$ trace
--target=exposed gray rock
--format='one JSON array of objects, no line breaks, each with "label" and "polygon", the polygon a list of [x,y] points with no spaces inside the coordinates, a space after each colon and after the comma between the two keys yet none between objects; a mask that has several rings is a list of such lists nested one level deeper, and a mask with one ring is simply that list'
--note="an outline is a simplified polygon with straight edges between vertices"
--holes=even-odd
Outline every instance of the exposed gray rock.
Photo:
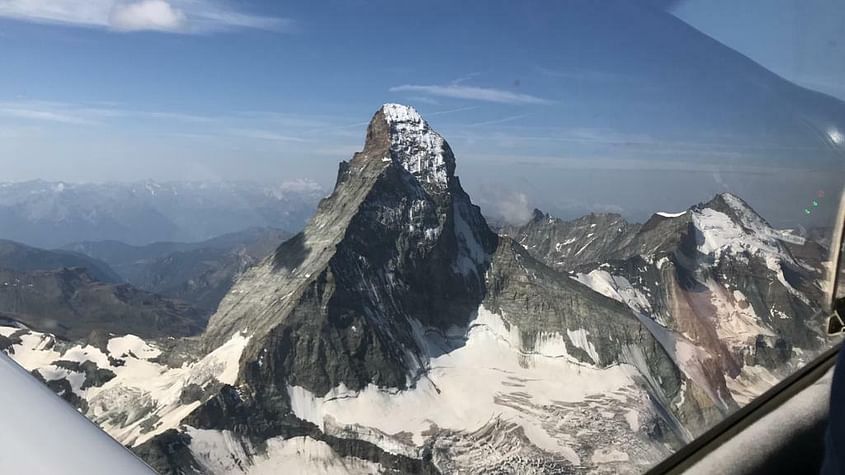
[{"label": "exposed gray rock", "polygon": [[75,372],[85,374],[85,379],[80,389],[84,390],[90,387],[98,387],[109,381],[115,377],[115,373],[107,369],[97,367],[96,363],[90,361],[86,361],[81,363],[74,361],[58,360],[52,363],[58,367],[66,369]]},{"label": "exposed gray rock", "polygon": [[502,229],[503,234],[511,237],[529,250],[531,254],[554,269],[567,270],[575,268],[581,265],[606,260],[608,256],[614,256],[630,244],[642,225],[629,223],[619,214],[592,214],[570,221],[564,221],[535,209],[531,221],[521,226],[507,226]]}]

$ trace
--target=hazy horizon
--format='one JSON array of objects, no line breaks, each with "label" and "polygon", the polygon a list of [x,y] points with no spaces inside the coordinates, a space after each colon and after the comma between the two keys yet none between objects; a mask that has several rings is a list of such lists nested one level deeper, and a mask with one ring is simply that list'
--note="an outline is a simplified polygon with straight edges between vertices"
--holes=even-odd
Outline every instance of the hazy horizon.
[{"label": "hazy horizon", "polygon": [[[845,156],[845,105],[839,81],[845,62],[845,34],[831,22],[832,1],[756,0],[737,5],[723,1],[579,2],[464,5],[435,1],[422,8],[385,2],[335,2],[320,8],[303,1],[274,6],[255,2],[159,0],[98,0],[82,10],[67,1],[0,2],[0,49],[10,73],[0,77],[0,181],[43,180],[73,182],[251,181],[269,184],[308,179],[328,190],[333,186],[338,163],[362,148],[367,122],[383,102],[411,104],[449,141],[457,158],[458,174],[475,200],[496,214],[523,216],[535,207],[569,218],[591,211],[613,211],[637,218],[658,210],[683,209],[723,191],[736,191],[771,221],[790,227],[823,218],[803,215],[804,206],[821,191],[838,195]],[[819,214],[834,212],[827,201]]]}]

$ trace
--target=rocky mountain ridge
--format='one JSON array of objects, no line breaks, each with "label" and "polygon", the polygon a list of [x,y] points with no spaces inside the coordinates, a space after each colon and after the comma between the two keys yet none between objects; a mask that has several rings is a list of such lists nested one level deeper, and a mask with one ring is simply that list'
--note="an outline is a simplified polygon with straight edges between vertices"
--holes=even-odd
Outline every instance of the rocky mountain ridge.
[{"label": "rocky mountain ridge", "polygon": [[90,275],[103,282],[117,283],[122,281],[121,277],[105,262],[78,252],[63,250],[45,250],[31,247],[14,241],[0,240],[0,268],[12,271],[25,272],[66,268],[85,268]]},{"label": "rocky mountain ridge", "polygon": [[23,272],[14,271],[0,268],[0,319],[41,332],[47,332],[65,339],[75,340],[88,338],[92,333],[132,334],[148,338],[189,336],[199,334],[205,326],[206,318],[202,313],[182,302],[169,299],[136,288],[128,284],[116,284],[99,281],[82,268],[69,268]]},{"label": "rocky mountain ridge", "polygon": [[250,228],[239,232],[226,234],[209,240],[194,243],[162,242],[141,246],[133,246],[114,241],[83,242],[70,245],[67,249],[104,261],[127,282],[137,287],[166,297],[179,299],[189,303],[208,314],[213,313],[238,276],[248,268],[257,264],[292,234],[275,228]]}]

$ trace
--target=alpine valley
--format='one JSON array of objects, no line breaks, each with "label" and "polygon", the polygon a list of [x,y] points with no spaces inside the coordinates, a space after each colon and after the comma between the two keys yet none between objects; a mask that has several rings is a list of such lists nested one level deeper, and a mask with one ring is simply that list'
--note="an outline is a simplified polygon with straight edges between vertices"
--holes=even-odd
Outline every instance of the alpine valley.
[{"label": "alpine valley", "polygon": [[179,337],[122,330],[118,321],[78,339],[10,319],[0,330],[0,348],[161,473],[330,473],[638,473],[655,464],[817,354],[825,345],[818,305],[824,249],[815,243],[792,244],[736,195],[722,194],[679,213],[657,213],[643,224],[628,223],[619,215],[594,214],[566,222],[537,211],[526,225],[493,231],[460,184],[451,147],[412,107],[386,103],[371,119],[362,151],[340,164],[335,187],[300,233],[282,243],[269,256],[239,275],[200,334]]}]

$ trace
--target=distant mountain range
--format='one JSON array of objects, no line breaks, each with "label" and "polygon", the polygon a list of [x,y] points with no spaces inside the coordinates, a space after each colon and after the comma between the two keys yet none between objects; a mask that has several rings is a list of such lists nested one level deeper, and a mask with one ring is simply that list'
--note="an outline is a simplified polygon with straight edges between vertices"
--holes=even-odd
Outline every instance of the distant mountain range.
[{"label": "distant mountain range", "polygon": [[290,234],[276,229],[251,228],[239,233],[232,233],[199,243],[156,243],[145,246],[133,246],[113,241],[79,243],[68,246],[71,250],[43,250],[10,241],[0,241],[0,321],[22,323],[31,328],[72,339],[86,338],[93,331],[135,334],[144,337],[185,336],[199,333],[203,330],[207,316],[215,311],[220,301],[241,273],[267,256]]},{"label": "distant mountain range", "polygon": [[325,192],[313,182],[299,181],[285,183],[275,187],[249,183],[209,182],[73,184],[58,182],[33,181],[17,183],[0,183],[0,239],[7,239],[42,248],[59,248],[75,242],[112,240],[138,246],[163,241],[198,242],[253,227],[270,227],[293,231],[301,228]]},{"label": "distant mountain range", "polygon": [[64,338],[87,338],[92,331],[132,333],[143,337],[185,336],[198,333],[204,328],[207,312],[203,312],[182,301],[174,301],[124,283],[124,279],[102,261],[71,251],[51,251],[34,248],[10,241],[0,241],[0,321],[17,322],[37,330],[49,332]]},{"label": "distant mountain range", "polygon": [[117,273],[104,261],[88,256],[83,253],[64,250],[47,250],[35,248],[16,242],[5,240],[0,240],[0,269],[22,272],[41,270],[52,270],[64,268],[84,268],[90,277],[103,282],[117,283],[125,280]]},{"label": "distant mountain range", "polygon": [[205,325],[205,315],[185,303],[164,298],[152,293],[138,289],[128,284],[115,284],[98,281],[81,268],[66,268],[55,270],[20,272],[0,269],[0,320],[17,323],[70,340],[90,338],[93,332],[125,334],[129,333],[147,338],[188,336],[201,332]]},{"label": "distant mountain range", "polygon": [[[821,322],[819,272],[812,262],[795,256],[777,231],[740,198],[727,192],[679,213],[657,213],[642,225],[611,215],[591,215],[567,223],[538,211],[527,225],[494,233],[455,176],[455,158],[447,142],[412,108],[388,103],[372,117],[363,151],[340,165],[336,186],[302,230],[237,278],[199,338],[139,338],[111,328],[112,335],[67,341],[41,331],[14,326],[0,327],[1,347],[161,473],[252,473],[283,468],[371,473],[384,470],[411,473],[503,472],[508,473],[629,472],[648,468],[812,358],[827,345]],[[111,251],[86,244],[72,247],[106,259]],[[73,326],[73,318],[57,312],[63,324]]]},{"label": "distant mountain range", "polygon": [[211,314],[239,274],[268,255],[292,233],[272,228],[251,228],[240,232],[231,233],[204,241],[191,243],[159,242],[143,246],[134,246],[115,241],[101,241],[77,243],[66,246],[66,249],[106,263],[125,281],[137,287],[165,296],[183,300]]}]

